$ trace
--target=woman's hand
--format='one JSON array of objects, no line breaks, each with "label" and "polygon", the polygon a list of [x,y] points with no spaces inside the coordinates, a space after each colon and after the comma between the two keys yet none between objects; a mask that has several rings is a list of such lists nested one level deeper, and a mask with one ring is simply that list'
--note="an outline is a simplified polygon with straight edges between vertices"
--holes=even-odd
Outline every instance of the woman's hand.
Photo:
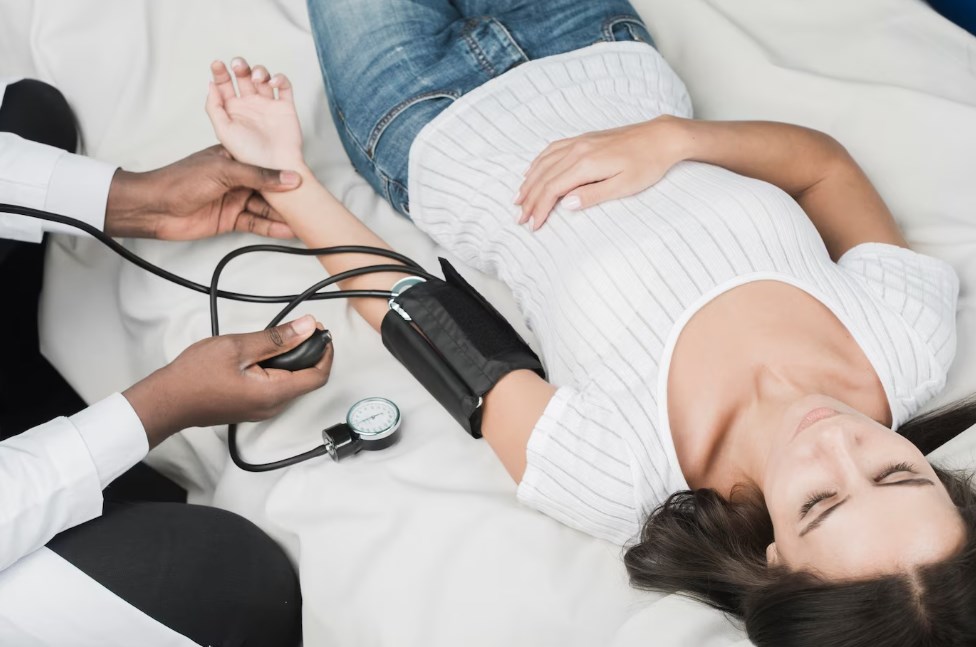
[{"label": "woman's hand", "polygon": [[210,65],[213,78],[207,97],[206,110],[219,140],[236,160],[249,164],[280,169],[299,169],[305,166],[302,151],[302,136],[289,80],[282,73],[271,76],[263,66],[257,66],[252,70],[245,60],[239,57],[232,60],[231,67],[237,79],[236,91],[229,72],[223,61],[215,61]]},{"label": "woman's hand", "polygon": [[657,183],[672,166],[683,159],[684,139],[680,127],[681,119],[664,115],[653,120],[610,130],[594,132],[552,143],[531,163],[515,201],[522,209],[519,225],[533,220],[533,230],[537,230],[545,223],[558,200],[564,208],[572,210],[584,209],[608,200],[633,195]]},{"label": "woman's hand", "polygon": [[310,315],[264,331],[245,334],[234,334],[208,338],[191,345],[170,364],[155,372],[124,392],[143,424],[151,447],[183,428],[226,424],[236,422],[261,420],[274,416],[295,398],[323,386],[328,381],[333,359],[333,346],[329,344],[322,358],[315,366],[294,372],[260,367],[257,363],[293,349],[312,334],[318,324]]}]

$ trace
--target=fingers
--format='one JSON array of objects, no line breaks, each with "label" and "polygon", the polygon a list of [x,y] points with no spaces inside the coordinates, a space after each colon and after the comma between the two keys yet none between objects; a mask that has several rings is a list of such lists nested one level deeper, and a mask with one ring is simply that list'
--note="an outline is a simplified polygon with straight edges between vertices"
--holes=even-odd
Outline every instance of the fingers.
[{"label": "fingers", "polygon": [[276,211],[271,206],[259,193],[250,192],[243,205],[242,211],[249,212],[259,216],[259,217],[278,222],[284,222],[284,218]]},{"label": "fingers", "polygon": [[224,106],[224,102],[218,89],[212,81],[209,85],[207,98],[205,108],[207,114],[211,121],[212,125],[219,135],[220,130],[228,124],[230,120]]},{"label": "fingers", "polygon": [[231,68],[237,81],[237,90],[235,90],[231,75],[223,61],[216,60],[211,63],[211,71],[214,83],[223,101],[227,101],[237,96],[238,92],[242,96],[258,95],[268,98],[275,98],[274,90],[278,90],[278,98],[291,102],[293,101],[292,88],[290,81],[284,74],[271,75],[265,66],[257,65],[252,69],[245,59],[236,56],[231,62]]},{"label": "fingers", "polygon": [[321,359],[313,367],[293,372],[276,369],[267,369],[271,384],[271,388],[277,398],[284,402],[318,389],[328,382],[330,375],[334,357],[334,344],[329,343]]},{"label": "fingers", "polygon": [[[584,160],[579,161],[567,160],[566,163],[554,167],[547,176],[539,178],[530,190],[522,209],[533,219],[533,229],[537,231],[549,216],[558,201],[571,192],[585,185],[606,180],[616,175],[603,170]],[[577,209],[582,206],[570,198],[565,205],[569,209]]]},{"label": "fingers", "polygon": [[199,154],[205,154],[216,155],[222,157],[226,159],[233,159],[230,153],[222,144],[216,144],[209,147],[198,153]]},{"label": "fingers", "polygon": [[237,86],[241,97],[250,96],[257,93],[256,89],[251,77],[252,71],[246,60],[241,57],[235,57],[231,62],[231,68],[237,80]]},{"label": "fingers", "polygon": [[528,177],[520,190],[520,198],[522,214],[518,224],[525,224],[530,218],[534,219],[538,216],[547,216],[551,206],[545,210],[547,194],[554,182],[564,174],[573,169],[579,160],[575,156],[567,155],[562,155],[558,157],[553,157],[547,162],[541,165]]},{"label": "fingers", "polygon": [[623,175],[619,175],[604,181],[588,184],[573,190],[561,200],[560,205],[570,210],[578,210],[588,208],[611,199],[626,197],[640,191],[640,185],[634,187],[625,180]]},{"label": "fingers", "polygon": [[527,176],[531,174],[539,164],[543,162],[548,158],[562,151],[563,152],[577,140],[577,138],[573,138],[555,141],[551,143],[535,158],[526,171],[524,175]]},{"label": "fingers", "polygon": [[237,96],[231,76],[224,62],[219,60],[216,60],[211,63],[211,71],[213,82],[217,89],[221,99],[225,102]]},{"label": "fingers", "polygon": [[278,73],[272,77],[269,83],[270,86],[278,91],[278,98],[289,102],[293,102],[292,86],[289,79],[284,74]]},{"label": "fingers", "polygon": [[566,150],[560,150],[545,154],[536,159],[525,174],[524,179],[515,199],[515,204],[524,205],[528,194],[539,178],[547,174],[548,170],[557,164],[569,158]]},{"label": "fingers", "polygon": [[241,212],[237,217],[233,226],[233,231],[245,233],[251,233],[269,238],[288,240],[296,237],[294,232],[288,224],[271,220],[250,212]]},{"label": "fingers", "polygon": [[266,98],[274,99],[274,89],[269,85],[270,75],[266,68],[262,65],[258,65],[253,68],[251,75],[251,79],[256,90],[259,95]]},{"label": "fingers", "polygon": [[242,212],[237,217],[233,226],[233,231],[245,233],[251,233],[269,238],[287,240],[296,238],[294,231],[286,223],[273,221],[262,217],[256,214],[248,212]]},{"label": "fingers", "polygon": [[282,192],[294,189],[301,185],[302,177],[299,173],[289,170],[280,171],[242,163],[235,160],[227,160],[221,162],[219,179],[226,188],[246,187],[258,191]]},{"label": "fingers", "polygon": [[296,347],[303,341],[309,337],[316,327],[316,320],[310,315],[306,315],[294,321],[276,326],[262,331],[235,335],[240,346],[240,358],[242,365],[242,369],[286,352]]},{"label": "fingers", "polygon": [[[544,152],[532,162],[529,168],[523,176],[523,182],[515,196],[514,203],[518,205],[524,205],[529,191],[536,179],[554,164],[558,162],[566,157],[566,151],[561,149],[550,152]],[[522,225],[525,220],[525,214],[523,208],[523,217],[519,221]]]}]

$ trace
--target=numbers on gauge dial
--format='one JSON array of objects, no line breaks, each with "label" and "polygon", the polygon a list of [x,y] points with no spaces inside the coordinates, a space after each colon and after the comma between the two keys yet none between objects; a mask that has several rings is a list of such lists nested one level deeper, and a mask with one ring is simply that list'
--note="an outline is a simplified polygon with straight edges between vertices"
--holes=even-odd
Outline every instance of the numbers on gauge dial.
[{"label": "numbers on gauge dial", "polygon": [[359,434],[373,435],[382,433],[396,427],[400,420],[400,412],[396,405],[388,399],[375,397],[362,400],[353,405],[350,409],[347,418],[347,423]]}]

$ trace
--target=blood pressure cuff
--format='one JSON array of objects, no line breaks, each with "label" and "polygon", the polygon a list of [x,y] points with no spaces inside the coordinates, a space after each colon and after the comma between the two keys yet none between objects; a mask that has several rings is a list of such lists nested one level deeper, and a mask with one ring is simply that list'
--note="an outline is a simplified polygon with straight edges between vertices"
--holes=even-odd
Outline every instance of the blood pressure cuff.
[{"label": "blood pressure cuff", "polygon": [[443,257],[440,261],[445,280],[428,280],[410,287],[391,301],[391,311],[382,319],[381,332],[384,345],[461,425],[475,438],[481,438],[482,398],[502,377],[515,370],[528,369],[546,377],[540,360],[503,316],[460,276]]}]

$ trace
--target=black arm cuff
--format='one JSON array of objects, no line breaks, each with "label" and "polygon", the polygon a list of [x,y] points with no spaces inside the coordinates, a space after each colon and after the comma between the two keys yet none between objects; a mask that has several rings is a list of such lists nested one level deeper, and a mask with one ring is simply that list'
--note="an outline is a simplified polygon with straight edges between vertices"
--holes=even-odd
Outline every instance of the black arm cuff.
[{"label": "black arm cuff", "polygon": [[503,316],[462,278],[458,272],[444,259],[439,259],[446,280],[430,280],[416,285],[394,298],[399,310],[408,315],[412,321],[407,321],[398,310],[392,310],[385,316],[381,326],[381,334],[385,346],[475,439],[481,437],[481,398],[503,377],[514,370],[525,369],[532,370],[544,378],[545,373],[540,360]]}]

